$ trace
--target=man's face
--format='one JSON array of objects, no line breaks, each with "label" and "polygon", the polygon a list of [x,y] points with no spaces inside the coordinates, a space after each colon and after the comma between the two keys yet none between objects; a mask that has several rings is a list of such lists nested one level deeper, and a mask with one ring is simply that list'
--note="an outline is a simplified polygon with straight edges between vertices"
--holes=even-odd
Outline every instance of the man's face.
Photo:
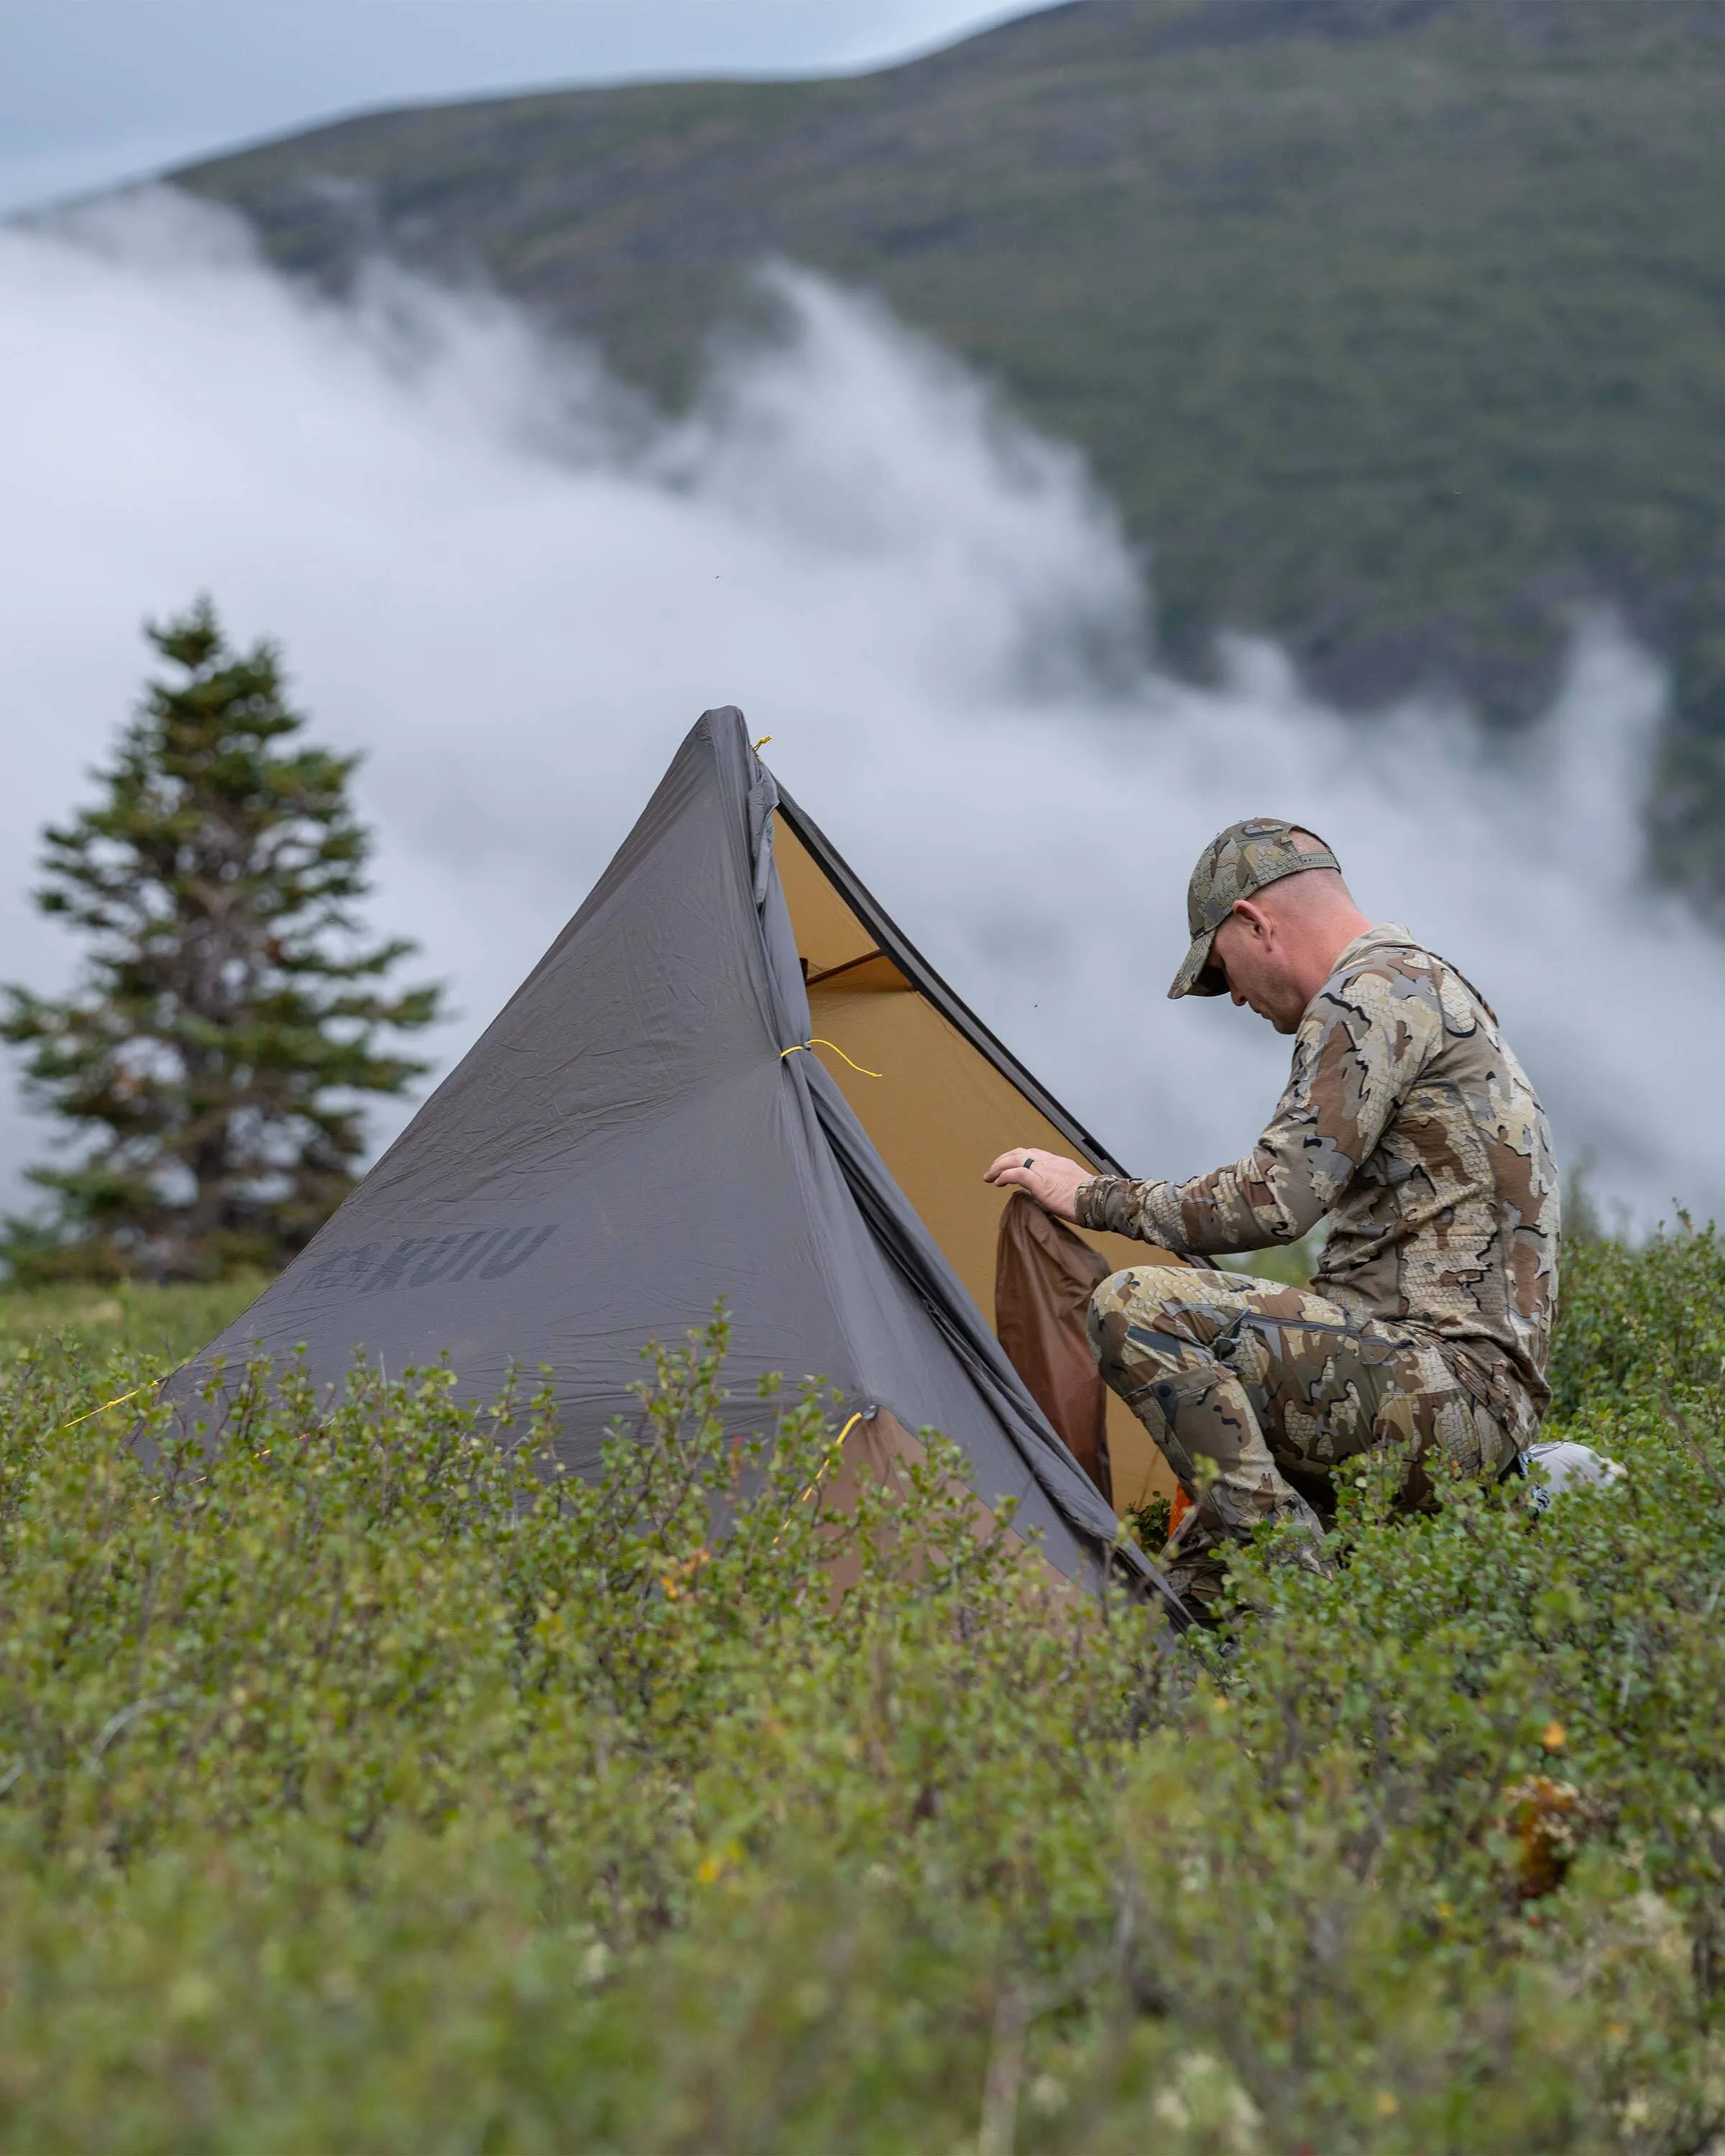
[{"label": "man's face", "polygon": [[1240,901],[1219,927],[1212,942],[1212,957],[1225,974],[1230,996],[1235,1005],[1249,1007],[1285,1035],[1296,1032],[1308,999],[1292,973],[1286,943],[1271,914],[1250,901]]}]

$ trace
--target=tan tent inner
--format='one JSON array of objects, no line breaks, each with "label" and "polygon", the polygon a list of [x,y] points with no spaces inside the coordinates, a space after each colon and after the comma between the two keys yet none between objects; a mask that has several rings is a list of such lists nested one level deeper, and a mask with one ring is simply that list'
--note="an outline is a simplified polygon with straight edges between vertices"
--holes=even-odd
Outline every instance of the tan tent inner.
[{"label": "tan tent inner", "polygon": [[[982,1180],[989,1161],[1009,1147],[1044,1147],[1107,1171],[1055,1124],[878,947],[875,936],[782,815],[776,821],[775,857],[806,978],[814,1034],[835,1043],[844,1055],[815,1048],[891,1173],[982,1312],[993,1323],[997,1237],[1004,1193]],[[1111,1394],[1106,1425],[1116,1506],[1122,1511],[1156,1491],[1172,1495],[1174,1481],[1142,1424]],[[1086,1234],[1111,1266],[1181,1262],[1164,1251],[1112,1235]],[[880,1075],[863,1076],[843,1056]]]}]

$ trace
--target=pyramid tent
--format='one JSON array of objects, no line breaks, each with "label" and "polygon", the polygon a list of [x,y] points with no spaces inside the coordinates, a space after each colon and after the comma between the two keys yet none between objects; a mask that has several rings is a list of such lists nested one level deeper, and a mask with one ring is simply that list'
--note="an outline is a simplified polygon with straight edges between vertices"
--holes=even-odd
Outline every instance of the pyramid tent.
[{"label": "pyramid tent", "polygon": [[[985,1504],[1009,1495],[1061,1573],[1091,1572],[1117,1536],[1117,1516],[1059,1439],[987,1322],[1002,1195],[980,1179],[988,1158],[1018,1142],[1060,1147],[1106,1173],[1119,1168],[934,974],[759,761],[734,708],[705,714],[590,896],[501,1013],[305,1250],[173,1383],[186,1400],[220,1358],[230,1369],[258,1350],[284,1358],[303,1344],[309,1375],[334,1386],[361,1350],[392,1374],[449,1356],[465,1396],[493,1399],[513,1366],[551,1368],[564,1465],[591,1474],[614,1419],[629,1413],[646,1342],[678,1342],[724,1301],[733,1324],[726,1378],[739,1428],[755,1417],[756,1380],[770,1372],[825,1379],[864,1419],[857,1442],[899,1450],[932,1425],[960,1445]],[[881,1077],[868,1078],[811,1040],[819,1034]],[[1121,1243],[1109,1262],[1145,1261],[1144,1247]]]}]

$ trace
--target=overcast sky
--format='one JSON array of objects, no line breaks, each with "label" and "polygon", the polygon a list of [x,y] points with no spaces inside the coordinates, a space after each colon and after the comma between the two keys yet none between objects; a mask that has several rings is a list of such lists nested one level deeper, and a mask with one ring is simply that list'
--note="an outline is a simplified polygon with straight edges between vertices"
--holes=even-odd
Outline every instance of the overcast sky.
[{"label": "overcast sky", "polygon": [[0,213],[152,171],[239,142],[376,105],[562,83],[713,73],[796,73],[860,68],[905,56],[1029,8],[1019,0],[0,0]]}]

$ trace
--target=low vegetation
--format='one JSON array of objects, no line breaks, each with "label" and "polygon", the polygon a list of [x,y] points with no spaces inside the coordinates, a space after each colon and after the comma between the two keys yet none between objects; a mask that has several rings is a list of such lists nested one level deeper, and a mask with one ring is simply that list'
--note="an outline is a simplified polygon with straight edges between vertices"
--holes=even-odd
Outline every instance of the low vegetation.
[{"label": "low vegetation", "polygon": [[[1625,1481],[1530,1510],[1527,1486],[1448,1491],[1436,1517],[1394,1522],[1369,1480],[1348,1496],[1344,1573],[1330,1585],[1251,1553],[1225,1633],[1181,1641],[1123,1598],[1064,1595],[1010,1533],[981,1534],[940,1443],[903,1486],[830,1504],[835,1425],[821,1399],[762,1399],[753,1441],[721,1435],[723,1327],[656,1367],[599,1487],[547,1471],[545,1401],[464,1409],[440,1371],[392,1383],[360,1374],[333,1410],[290,1375],[244,1389],[210,1455],[150,1415],[162,1458],[146,1470],[124,1445],[138,1402],[95,1413],[213,1328],[225,1289],[72,1291],[0,1298],[0,2137],[9,2149],[140,2151],[1075,2151],[1173,2155],[1703,2151],[1725,2120],[1725,1248],[1686,1226],[1640,1250],[1594,1244],[1573,1255],[1557,1367],[1562,1429],[1625,1464]],[[835,1555],[861,1577],[835,1598]]]}]

